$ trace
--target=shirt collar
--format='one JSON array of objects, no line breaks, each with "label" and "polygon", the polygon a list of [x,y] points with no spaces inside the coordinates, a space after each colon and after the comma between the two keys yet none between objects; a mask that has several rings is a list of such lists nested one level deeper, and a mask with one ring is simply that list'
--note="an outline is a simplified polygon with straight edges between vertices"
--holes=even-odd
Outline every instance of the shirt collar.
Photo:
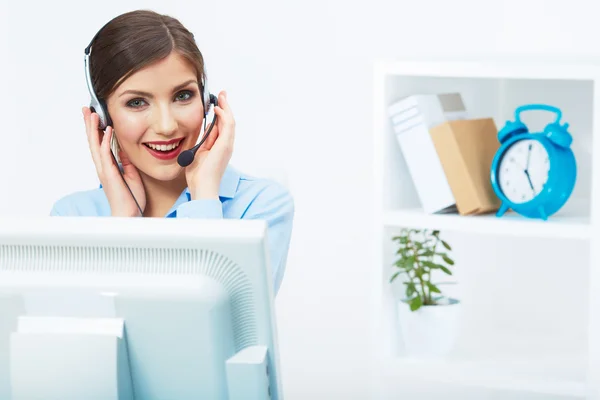
[{"label": "shirt collar", "polygon": [[[241,175],[235,168],[228,164],[224,173],[220,184],[219,193],[220,198],[230,199],[235,196]],[[191,195],[188,187],[185,188],[184,193],[188,201],[192,200],[191,199]],[[98,187],[102,190],[103,186],[101,183]]]}]

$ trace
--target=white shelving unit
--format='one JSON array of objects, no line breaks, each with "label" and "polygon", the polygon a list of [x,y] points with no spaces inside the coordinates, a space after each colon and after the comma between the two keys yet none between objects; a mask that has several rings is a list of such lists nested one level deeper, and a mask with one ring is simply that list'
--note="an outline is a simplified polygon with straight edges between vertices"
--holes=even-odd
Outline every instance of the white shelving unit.
[{"label": "white shelving unit", "polygon": [[[533,62],[401,62],[381,60],[374,64],[374,189],[375,193],[373,311],[374,391],[377,399],[408,398],[414,400],[456,391],[458,398],[528,399],[600,399],[600,277],[597,271],[600,259],[600,212],[600,70],[599,66]],[[452,92],[461,92],[471,118],[493,117],[498,129],[514,117],[514,108],[527,103],[546,103],[560,107],[574,137],[573,147],[578,163],[578,180],[571,198],[561,211],[546,221],[527,219],[511,212],[498,219],[494,214],[478,216],[432,215],[423,213],[387,113],[387,106],[401,97],[413,94]],[[397,312],[397,287],[389,283],[396,257],[391,237],[403,227],[437,228],[452,246],[456,286],[444,286],[446,294],[459,298],[462,304],[461,333],[455,349],[446,359],[434,361],[411,359],[404,356]],[[538,114],[537,120],[524,118],[532,130],[540,129],[553,118]]]}]

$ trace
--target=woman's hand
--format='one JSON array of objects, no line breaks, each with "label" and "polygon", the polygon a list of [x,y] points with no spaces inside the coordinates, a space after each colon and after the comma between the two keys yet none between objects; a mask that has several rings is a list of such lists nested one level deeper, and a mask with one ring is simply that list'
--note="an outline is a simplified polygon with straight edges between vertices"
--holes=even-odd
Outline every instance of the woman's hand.
[{"label": "woman's hand", "polygon": [[196,153],[193,163],[186,167],[185,173],[188,186],[192,200],[209,198],[218,199],[219,187],[225,170],[231,158],[234,146],[235,128],[235,121],[230,107],[227,101],[226,92],[222,91],[219,95],[218,100],[218,106],[214,107],[214,110],[217,120],[209,136]]},{"label": "woman's hand", "polygon": [[[138,170],[130,162],[127,156],[122,150],[119,154],[124,171],[123,178],[112,156],[110,145],[113,133],[112,127],[108,127],[105,133],[99,128],[99,117],[97,113],[92,113],[88,107],[83,107],[83,113],[89,146],[93,161],[100,181],[109,203],[112,216],[128,217],[135,216],[141,216],[135,200],[137,200],[142,211],[145,209],[146,199],[144,187]],[[133,199],[123,180],[124,177],[135,198]]]}]

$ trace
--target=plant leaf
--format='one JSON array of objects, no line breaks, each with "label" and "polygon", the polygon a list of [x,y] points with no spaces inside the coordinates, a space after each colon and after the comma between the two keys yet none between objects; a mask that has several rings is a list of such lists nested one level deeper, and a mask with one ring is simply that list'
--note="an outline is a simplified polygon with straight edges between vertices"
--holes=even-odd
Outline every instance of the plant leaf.
[{"label": "plant leaf", "polygon": [[417,296],[410,301],[410,309],[411,311],[415,311],[419,309],[422,305],[422,300],[420,296]]},{"label": "plant leaf", "polygon": [[397,271],[399,272],[394,273],[391,277],[389,282],[391,283],[392,282],[397,278],[402,271]]},{"label": "plant leaf", "polygon": [[421,268],[416,268],[412,270],[414,273],[414,277],[420,279],[422,276],[423,272]]},{"label": "plant leaf", "polygon": [[400,246],[397,251],[396,254],[399,255],[406,256],[408,252],[410,249],[408,247]]},{"label": "plant leaf", "polygon": [[400,268],[405,269],[412,269],[415,262],[415,257],[413,256],[409,256],[411,257],[402,258],[397,261],[396,261],[394,265]]},{"label": "plant leaf", "polygon": [[454,261],[446,255],[442,255],[443,260],[450,265],[454,265]]},{"label": "plant leaf", "polygon": [[452,275],[452,272],[447,268],[443,266],[440,266],[440,269],[444,272],[449,275]]},{"label": "plant leaf", "polygon": [[441,293],[440,289],[435,285],[430,282],[426,282],[427,285],[431,292],[437,293]]},{"label": "plant leaf", "polygon": [[409,298],[414,294],[417,292],[415,285],[413,282],[405,282],[403,283],[407,286],[406,289],[406,297]]},{"label": "plant leaf", "polygon": [[429,249],[426,250],[422,252],[417,254],[420,257],[429,257],[435,255],[435,252],[433,250]]},{"label": "plant leaf", "polygon": [[431,262],[432,261],[423,260],[422,262],[421,260],[421,265],[422,265],[431,269],[438,269],[442,266],[441,265]]},{"label": "plant leaf", "polygon": [[450,246],[446,241],[442,240],[441,241],[442,245],[448,250],[452,250]]}]

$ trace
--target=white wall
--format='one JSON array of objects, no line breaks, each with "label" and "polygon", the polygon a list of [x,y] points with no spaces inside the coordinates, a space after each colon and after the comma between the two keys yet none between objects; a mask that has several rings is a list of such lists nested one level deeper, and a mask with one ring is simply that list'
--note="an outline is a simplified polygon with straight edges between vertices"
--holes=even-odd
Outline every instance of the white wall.
[{"label": "white wall", "polygon": [[258,170],[275,164],[284,166],[296,198],[297,216],[287,275],[278,299],[281,348],[287,399],[328,398],[367,399],[365,359],[368,355],[369,279],[372,244],[369,240],[371,204],[371,62],[373,58],[440,57],[596,57],[600,53],[597,3],[585,0],[523,1],[442,0],[345,2],[336,0],[283,2],[269,1],[193,2],[105,0],[100,8],[84,3],[0,0],[0,10],[7,23],[0,18],[0,111],[2,115],[0,133],[4,147],[0,160],[0,214],[47,214],[53,202],[66,193],[95,186],[97,182],[86,143],[80,109],[87,101],[83,71],[83,50],[97,29],[108,19],[121,12],[142,7],[172,14],[194,31],[205,56],[212,90],[227,89],[238,124],[235,165]]}]

